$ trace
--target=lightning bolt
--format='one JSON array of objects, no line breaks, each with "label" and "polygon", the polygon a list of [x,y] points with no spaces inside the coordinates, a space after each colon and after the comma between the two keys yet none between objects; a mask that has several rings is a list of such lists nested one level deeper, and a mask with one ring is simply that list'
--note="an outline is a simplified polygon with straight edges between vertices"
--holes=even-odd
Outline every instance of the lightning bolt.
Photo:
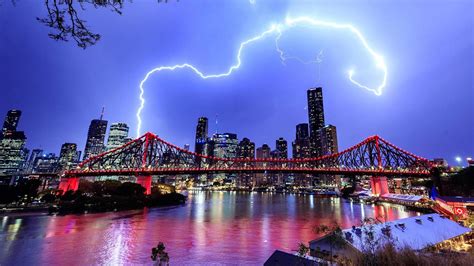
[{"label": "lightning bolt", "polygon": [[283,63],[289,59],[296,59],[303,63],[320,63],[322,52],[319,53],[316,61],[305,62],[293,56],[287,56],[279,46],[279,41],[284,31],[298,25],[304,25],[318,27],[323,27],[336,29],[347,30],[354,34],[373,58],[378,69],[382,70],[383,74],[383,78],[381,84],[375,88],[371,88],[356,81],[353,77],[355,73],[354,69],[349,70],[348,75],[349,80],[355,85],[372,92],[379,97],[382,93],[383,89],[386,85],[387,75],[387,68],[382,56],[376,53],[369,45],[367,41],[360,31],[351,24],[343,24],[313,19],[309,17],[298,17],[296,18],[286,18],[285,22],[271,25],[270,28],[255,36],[240,43],[236,58],[236,63],[228,68],[226,72],[215,74],[205,74],[196,67],[188,63],[179,64],[171,66],[161,66],[154,68],[148,72],[140,83],[139,87],[140,91],[139,97],[140,105],[137,111],[136,116],[138,122],[136,132],[139,138],[142,124],[141,114],[145,106],[144,89],[144,85],[151,75],[157,72],[166,71],[172,71],[180,69],[189,69],[203,79],[219,78],[229,76],[240,67],[242,63],[241,56],[243,50],[250,44],[273,34],[275,35],[275,47]]}]

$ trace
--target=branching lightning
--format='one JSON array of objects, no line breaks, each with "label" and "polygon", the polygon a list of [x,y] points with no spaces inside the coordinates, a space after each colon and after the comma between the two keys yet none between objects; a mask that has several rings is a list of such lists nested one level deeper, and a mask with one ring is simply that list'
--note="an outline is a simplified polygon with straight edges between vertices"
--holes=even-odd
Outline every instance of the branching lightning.
[{"label": "branching lightning", "polygon": [[382,56],[376,53],[368,44],[365,38],[357,28],[349,24],[341,24],[313,19],[309,17],[299,17],[295,18],[287,18],[284,23],[277,24],[273,24],[270,28],[255,36],[242,42],[239,47],[236,57],[236,63],[228,68],[226,72],[215,74],[206,74],[202,72],[197,68],[191,64],[187,63],[179,64],[171,66],[159,66],[149,71],[139,85],[140,91],[139,97],[140,101],[140,105],[137,111],[136,116],[138,122],[136,132],[139,138],[142,122],[141,113],[145,106],[144,89],[144,85],[150,76],[156,72],[167,71],[172,71],[180,69],[189,69],[203,79],[218,78],[229,76],[242,65],[241,55],[243,50],[250,44],[273,34],[275,37],[275,46],[278,53],[283,64],[287,59],[295,59],[305,64],[312,63],[321,63],[322,57],[322,51],[320,51],[316,59],[311,61],[306,62],[296,57],[286,55],[279,45],[279,41],[283,33],[287,30],[295,26],[303,25],[317,27],[323,27],[336,29],[347,30],[354,34],[373,58],[378,69],[382,70],[383,74],[382,82],[375,88],[371,88],[356,81],[353,77],[355,73],[354,69],[349,70],[348,75],[349,80],[355,85],[372,92],[378,96],[382,94],[383,89],[386,85],[387,73],[387,68]]}]

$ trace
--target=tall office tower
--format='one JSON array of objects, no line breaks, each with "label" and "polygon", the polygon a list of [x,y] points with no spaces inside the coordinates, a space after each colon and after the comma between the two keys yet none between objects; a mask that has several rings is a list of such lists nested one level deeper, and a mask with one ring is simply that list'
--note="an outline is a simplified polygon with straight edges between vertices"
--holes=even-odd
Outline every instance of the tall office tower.
[{"label": "tall office tower", "polygon": [[213,139],[214,145],[213,151],[214,157],[223,158],[236,158],[237,156],[238,142],[237,135],[232,133],[217,133],[213,135]]},{"label": "tall office tower", "polygon": [[287,142],[284,138],[280,137],[280,138],[276,140],[276,158],[283,159],[287,159],[288,157],[288,147]]},{"label": "tall office tower", "polygon": [[[211,142],[213,147],[213,156],[219,158],[237,158],[238,143],[239,144],[236,134],[230,133],[215,133],[212,138]],[[213,176],[214,181],[226,183],[234,186],[236,185],[236,174],[217,174]]]},{"label": "tall office tower", "polygon": [[310,145],[311,151],[311,156],[314,157],[320,156],[322,153],[321,141],[320,136],[317,131],[325,126],[324,114],[323,99],[322,88],[318,87],[316,88],[312,88],[307,91],[308,114],[309,120]]},{"label": "tall office tower", "polygon": [[113,123],[111,124],[107,143],[107,150],[109,150],[117,148],[127,143],[128,134],[129,132],[129,128],[127,124],[125,123]]},{"label": "tall office tower", "polygon": [[104,151],[105,149],[104,141],[106,132],[107,126],[108,121],[102,119],[103,117],[103,111],[100,118],[101,119],[96,119],[92,120],[89,127],[87,139],[86,144],[84,151],[84,160],[94,156],[98,155]]},{"label": "tall office tower", "polygon": [[207,142],[208,138],[208,118],[206,117],[201,117],[198,119],[198,123],[196,127],[195,146],[195,152],[199,154],[203,154],[205,152],[204,149],[205,143]]},{"label": "tall office tower", "polygon": [[[262,146],[257,148],[256,151],[256,158],[259,159],[266,159],[271,158],[272,154],[271,148],[267,144],[263,144]],[[257,186],[265,186],[269,184],[269,181],[270,175],[265,173],[258,173],[256,174],[255,175],[255,180],[252,182],[254,187]],[[266,167],[268,163],[264,162],[257,162],[256,165],[258,167]]]},{"label": "tall office tower", "polygon": [[77,152],[77,144],[73,143],[63,143],[61,147],[59,159],[59,166],[64,170],[70,169],[75,167],[77,164],[79,160]]},{"label": "tall office tower", "polygon": [[4,121],[2,130],[2,134],[0,137],[0,139],[4,137],[7,132],[15,132],[17,128],[18,123],[21,116],[21,112],[22,111],[13,109],[8,111],[6,117]]},{"label": "tall office tower", "polygon": [[308,124],[306,123],[301,123],[296,126],[296,136],[295,141],[292,142],[292,154],[293,158],[309,158],[311,154],[310,151],[310,146],[309,135]]},{"label": "tall office tower", "polygon": [[[255,143],[250,141],[248,138],[243,138],[238,145],[237,158],[244,159],[254,159],[255,157]],[[240,187],[244,187],[248,188],[252,184],[252,180],[255,178],[255,174],[243,173],[238,175],[238,184]],[[245,162],[244,165],[249,165],[252,163],[249,163]]]},{"label": "tall office tower", "polygon": [[251,142],[248,138],[243,138],[238,145],[237,158],[246,159],[254,159],[255,157],[255,143]]},{"label": "tall office tower", "polygon": [[299,140],[305,139],[309,139],[309,133],[308,124],[306,123],[301,123],[296,126],[296,139]]},{"label": "tall office tower", "polygon": [[17,131],[17,126],[21,115],[21,111],[17,110],[9,110],[3,124],[2,133],[2,137],[0,143],[0,173],[12,173],[22,171],[25,165],[28,155],[28,151],[25,147],[26,137],[23,131]]},{"label": "tall office tower", "polygon": [[320,155],[328,155],[333,154],[338,152],[338,144],[336,127],[332,125],[327,125],[319,130],[321,142],[322,154]]},{"label": "tall office tower", "polygon": [[42,149],[33,149],[26,164],[26,172],[28,173],[32,173],[34,170],[36,166],[36,163],[38,158],[43,156],[44,152]]},{"label": "tall office tower", "polygon": [[23,131],[7,131],[4,137],[0,142],[0,173],[12,173],[22,171],[28,156],[28,151],[25,147],[26,137]]}]

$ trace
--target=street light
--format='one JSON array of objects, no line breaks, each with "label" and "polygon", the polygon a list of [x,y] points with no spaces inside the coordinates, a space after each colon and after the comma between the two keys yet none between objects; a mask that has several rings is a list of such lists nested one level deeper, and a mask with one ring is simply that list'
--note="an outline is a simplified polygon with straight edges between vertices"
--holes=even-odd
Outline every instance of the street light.
[{"label": "street light", "polygon": [[456,156],[458,157],[455,157],[456,162],[460,165],[461,165],[462,159],[460,156]]}]

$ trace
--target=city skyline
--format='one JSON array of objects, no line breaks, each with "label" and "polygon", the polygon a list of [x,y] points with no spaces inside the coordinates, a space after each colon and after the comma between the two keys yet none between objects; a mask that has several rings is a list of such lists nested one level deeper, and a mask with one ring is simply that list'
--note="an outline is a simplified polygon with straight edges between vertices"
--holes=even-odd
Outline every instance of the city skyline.
[{"label": "city skyline", "polygon": [[224,0],[78,0],[0,1],[0,211],[2,215],[0,265],[283,265],[380,265],[474,265],[474,18],[474,0],[413,0]]},{"label": "city skyline", "polygon": [[[321,16],[327,11],[334,11],[334,7],[309,4],[294,6],[289,4],[255,15],[250,6],[235,2],[224,7],[234,11],[225,13],[228,18],[213,15],[205,19],[194,17],[197,27],[222,20],[222,25],[202,31],[208,36],[201,41],[193,39],[176,45],[174,30],[183,30],[183,25],[172,14],[179,11],[192,13],[193,3],[176,3],[154,8],[140,4],[126,6],[124,16],[105,15],[109,22],[100,21],[105,13],[87,15],[89,23],[101,31],[103,38],[96,46],[82,50],[69,43],[57,43],[47,38],[47,30],[33,20],[44,11],[42,5],[19,3],[16,8],[6,4],[2,10],[2,19],[23,23],[30,34],[19,37],[12,28],[2,28],[7,54],[1,54],[7,63],[1,66],[4,88],[13,88],[4,91],[0,102],[2,114],[10,109],[24,110],[20,128],[27,133],[27,145],[30,149],[38,147],[58,153],[60,145],[67,142],[77,143],[79,149],[83,150],[88,123],[99,114],[101,106],[106,106],[106,120],[126,122],[133,130],[136,126],[135,111],[138,104],[137,94],[138,84],[147,70],[161,63],[181,62],[183,58],[209,70],[218,70],[230,64],[235,54],[235,43],[267,27],[268,21],[280,21],[287,13],[296,14],[302,10],[315,10],[311,16],[336,21],[346,21],[356,25],[376,48],[386,56],[389,69],[389,82],[382,96],[374,96],[350,84],[341,72],[346,56],[336,53],[345,48],[349,56],[355,56],[362,49],[343,43],[351,37],[343,33],[297,32],[290,38],[280,40],[286,48],[301,48],[301,42],[311,44],[311,51],[300,55],[312,58],[314,50],[325,49],[320,76],[316,76],[316,65],[306,66],[290,60],[283,65],[268,48],[273,43],[266,41],[244,52],[245,66],[228,79],[204,83],[186,72],[169,74],[150,80],[148,94],[149,104],[144,114],[145,124],[144,131],[151,131],[180,146],[194,143],[192,133],[197,116],[209,117],[210,132],[214,132],[214,116],[219,113],[219,131],[237,132],[258,144],[271,143],[280,136],[289,141],[294,139],[294,125],[305,121],[304,90],[321,84],[325,89],[328,120],[338,127],[339,146],[343,148],[375,134],[394,141],[402,147],[429,158],[443,157],[455,165],[455,156],[472,157],[474,126],[468,122],[472,115],[472,81],[466,71],[472,68],[472,42],[455,43],[446,48],[441,41],[458,36],[467,37],[472,30],[472,20],[462,3],[427,7],[422,17],[430,18],[442,10],[446,14],[435,21],[411,18],[396,31],[391,30],[390,18],[396,18],[403,9],[416,14],[420,7],[402,5],[383,15],[374,14],[366,5],[352,6]],[[136,51],[130,38],[122,42],[114,25],[119,25],[125,31],[132,20],[152,34],[154,28],[163,33],[162,38],[145,36],[151,45],[144,44],[143,51]],[[237,22],[243,13],[251,19],[233,32],[223,31],[226,25]],[[120,69],[111,64],[124,49],[131,52],[121,60],[134,69]],[[207,48],[213,32],[222,32],[227,38],[220,38],[209,47],[222,48],[222,52]],[[418,22],[426,26],[422,39],[409,26]],[[140,20],[139,15],[142,11],[157,14],[151,23]],[[70,64],[84,64],[87,60],[94,63],[90,70],[79,70]],[[66,65],[83,74],[75,76],[58,70]],[[377,83],[380,79],[379,74],[370,72],[364,81]],[[372,16],[370,20],[352,14],[353,9]],[[105,51],[103,47],[119,41],[123,46]],[[56,53],[41,61],[43,52],[57,48]],[[175,26],[170,31],[162,27],[159,18]],[[184,39],[192,34],[191,29],[180,33]],[[447,21],[464,26],[452,29]],[[165,43],[158,50],[154,45],[158,40]],[[178,106],[187,106],[185,110],[202,110],[198,113],[182,110]],[[261,64],[251,58],[257,54],[261,57]],[[395,53],[400,45],[404,46],[404,53]],[[237,99],[224,104],[219,104],[222,99]],[[186,52],[189,47],[195,45],[195,52]],[[305,39],[306,33],[314,34],[314,38]],[[47,68],[38,68],[39,62],[44,62]],[[26,70],[30,79],[21,79]],[[361,65],[366,58],[356,56]],[[67,54],[68,61],[56,55]],[[407,46],[416,39],[418,43],[411,47]],[[51,76],[46,70],[61,74]],[[450,75],[440,75],[450,68]],[[18,97],[18,93],[27,94],[26,98]],[[266,4],[260,2],[259,13]],[[438,31],[447,32],[444,36],[439,36]],[[448,87],[450,98],[444,97]],[[29,46],[33,39],[37,46]],[[393,37],[400,41],[392,44]],[[91,95],[86,102],[84,95]],[[42,97],[43,93],[54,97]],[[39,81],[39,76],[48,77]],[[440,124],[450,125],[444,128]]]}]

